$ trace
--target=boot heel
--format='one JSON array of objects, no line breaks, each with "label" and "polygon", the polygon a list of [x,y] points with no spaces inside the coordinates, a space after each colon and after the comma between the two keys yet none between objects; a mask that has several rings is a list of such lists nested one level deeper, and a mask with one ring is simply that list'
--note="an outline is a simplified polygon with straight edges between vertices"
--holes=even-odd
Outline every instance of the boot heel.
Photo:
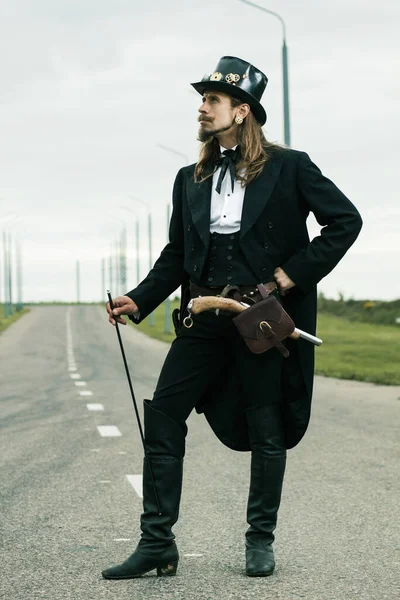
[{"label": "boot heel", "polygon": [[166,566],[162,567],[157,567],[157,576],[172,576],[176,575],[178,565],[178,561],[170,561]]}]

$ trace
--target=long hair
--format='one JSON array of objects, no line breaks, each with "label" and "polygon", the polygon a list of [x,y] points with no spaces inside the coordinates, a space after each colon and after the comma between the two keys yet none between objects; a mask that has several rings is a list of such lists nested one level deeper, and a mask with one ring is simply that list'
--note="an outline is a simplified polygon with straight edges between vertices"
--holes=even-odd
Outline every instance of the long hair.
[{"label": "long hair", "polygon": [[[247,185],[261,173],[265,165],[268,161],[273,151],[283,148],[277,144],[267,141],[262,130],[262,127],[255,118],[251,110],[238,129],[238,143],[240,146],[240,159],[236,165],[236,177],[243,185]],[[219,140],[215,137],[211,137],[201,144],[199,159],[194,170],[194,181],[201,182],[212,176],[214,171],[213,168],[220,158],[220,145]],[[244,102],[231,96],[231,103],[232,107],[236,107]],[[245,173],[240,176],[240,172]]]}]

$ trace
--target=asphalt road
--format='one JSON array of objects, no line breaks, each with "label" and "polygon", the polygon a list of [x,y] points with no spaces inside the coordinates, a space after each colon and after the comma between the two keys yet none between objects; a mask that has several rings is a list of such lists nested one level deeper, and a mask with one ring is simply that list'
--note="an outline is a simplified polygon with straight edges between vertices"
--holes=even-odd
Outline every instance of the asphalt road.
[{"label": "asphalt road", "polygon": [[[317,378],[312,420],[307,437],[290,453],[276,540],[277,570],[271,578],[247,578],[244,571],[244,549],[245,513],[248,487],[249,455],[229,451],[214,437],[202,415],[190,417],[180,521],[175,528],[181,559],[176,577],[165,579],[150,575],[131,581],[104,581],[100,570],[125,559],[136,548],[141,501],[126,475],[141,474],[142,453],[115,331],[99,307],[36,307],[0,336],[0,465],[1,519],[0,598],[26,600],[45,598],[52,600],[245,600],[270,598],[274,600],[396,600],[400,599],[399,436],[400,388]],[[151,396],[168,345],[147,338],[131,327],[121,328],[138,400]],[[115,426],[120,436],[103,438],[97,426]],[[86,404],[103,404],[103,411],[89,410]]]}]

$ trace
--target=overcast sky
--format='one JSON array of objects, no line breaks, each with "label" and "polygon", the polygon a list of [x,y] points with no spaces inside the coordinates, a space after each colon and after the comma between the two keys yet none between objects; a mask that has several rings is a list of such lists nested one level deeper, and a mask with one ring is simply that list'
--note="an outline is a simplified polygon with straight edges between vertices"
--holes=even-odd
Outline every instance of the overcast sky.
[{"label": "overcast sky", "polygon": [[[221,55],[235,55],[251,62],[267,74],[269,82],[262,101],[269,117],[264,130],[269,140],[283,142],[281,51],[282,29],[278,20],[237,0],[153,0],[149,3],[136,0],[2,0],[0,13],[0,228],[20,238],[23,250],[24,300],[75,300],[75,262],[81,263],[81,300],[101,300],[101,259],[108,256],[124,220],[128,226],[128,290],[136,286],[133,215],[120,207],[129,206],[140,218],[142,243],[141,278],[148,269],[146,208],[130,195],[150,205],[153,217],[154,259],[166,242],[166,216],[174,177],[186,159],[156,146],[165,145],[196,161],[198,149],[196,121],[200,98],[188,84],[213,71]],[[355,203],[364,218],[364,227],[359,239],[334,272],[322,281],[319,289],[332,298],[343,292],[345,297],[387,299],[400,297],[399,188],[400,2],[369,3],[364,0],[303,0],[258,0],[261,5],[282,15],[286,22],[289,65],[292,147],[307,151],[319,167]],[[1,272],[0,295],[3,299],[3,276]]]}]

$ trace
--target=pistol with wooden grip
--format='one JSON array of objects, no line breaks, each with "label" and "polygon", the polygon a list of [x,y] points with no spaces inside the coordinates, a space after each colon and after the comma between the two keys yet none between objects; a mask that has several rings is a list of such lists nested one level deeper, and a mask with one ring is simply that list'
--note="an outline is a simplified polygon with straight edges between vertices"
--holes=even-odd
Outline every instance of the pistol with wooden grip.
[{"label": "pistol with wooden grip", "polygon": [[[243,302],[240,302],[231,298],[227,298],[216,296],[200,296],[190,300],[187,307],[190,315],[183,320],[186,327],[190,327],[192,322],[190,314],[199,314],[205,311],[218,311],[220,310],[239,314],[248,309],[249,305]],[[323,343],[321,339],[295,327],[293,332],[288,337],[295,339],[303,338],[317,346],[319,346]]]}]

